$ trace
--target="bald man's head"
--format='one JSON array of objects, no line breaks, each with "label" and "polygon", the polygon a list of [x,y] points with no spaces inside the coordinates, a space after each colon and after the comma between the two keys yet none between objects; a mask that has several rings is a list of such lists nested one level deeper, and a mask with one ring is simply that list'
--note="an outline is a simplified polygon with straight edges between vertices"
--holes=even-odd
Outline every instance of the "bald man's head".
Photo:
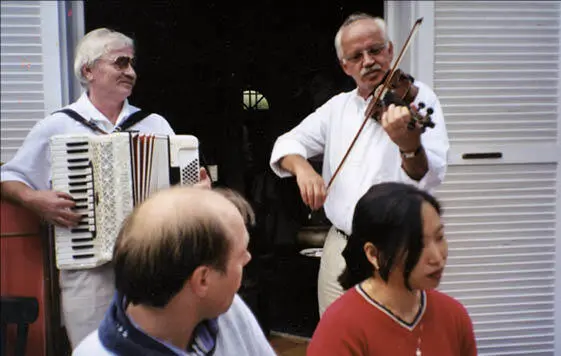
[{"label": "bald man's head", "polygon": [[174,187],[155,194],[135,209],[123,225],[115,245],[114,255],[115,281],[117,290],[126,296],[130,302],[158,307],[164,307],[173,296],[178,293],[196,268],[203,265],[209,266],[220,271],[224,271],[230,248],[231,224],[243,224],[243,219],[237,207],[222,194],[209,190],[184,187]]}]

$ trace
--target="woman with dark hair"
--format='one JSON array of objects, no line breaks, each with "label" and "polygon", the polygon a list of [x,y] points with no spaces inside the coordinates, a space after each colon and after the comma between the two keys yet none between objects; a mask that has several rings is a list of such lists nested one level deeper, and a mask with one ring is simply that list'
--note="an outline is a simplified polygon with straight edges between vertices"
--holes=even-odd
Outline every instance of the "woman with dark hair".
[{"label": "woman with dark hair", "polygon": [[340,284],[347,292],[332,304],[323,315],[313,336],[307,351],[308,356],[382,355],[403,356],[469,356],[478,355],[471,320],[465,308],[453,298],[434,290],[439,284],[446,263],[448,251],[440,218],[441,210],[438,201],[429,194],[412,186],[400,183],[383,183],[371,187],[357,203],[353,218],[352,233],[343,252],[346,268],[339,278]]}]

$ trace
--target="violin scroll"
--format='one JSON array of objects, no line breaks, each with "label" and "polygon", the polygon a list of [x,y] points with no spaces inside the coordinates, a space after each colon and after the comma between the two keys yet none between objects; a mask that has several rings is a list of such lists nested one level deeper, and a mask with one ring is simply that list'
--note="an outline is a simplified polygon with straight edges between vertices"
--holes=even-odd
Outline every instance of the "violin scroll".
[{"label": "violin scroll", "polygon": [[421,132],[425,132],[427,127],[434,128],[436,124],[432,120],[431,116],[435,111],[431,108],[426,108],[424,116],[419,110],[425,109],[425,104],[422,102],[420,102],[417,109],[413,107],[409,107],[409,111],[411,112],[411,120],[408,124],[408,129],[413,130],[417,124],[421,127]]}]

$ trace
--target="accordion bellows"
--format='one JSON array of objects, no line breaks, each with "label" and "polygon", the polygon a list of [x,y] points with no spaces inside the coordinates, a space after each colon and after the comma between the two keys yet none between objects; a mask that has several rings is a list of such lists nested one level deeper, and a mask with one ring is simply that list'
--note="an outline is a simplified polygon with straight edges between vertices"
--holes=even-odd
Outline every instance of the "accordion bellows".
[{"label": "accordion bellows", "polygon": [[79,225],[73,228],[54,227],[56,263],[59,269],[80,269],[97,267],[111,261],[115,242],[122,224],[135,206],[157,191],[175,184],[190,185],[199,181],[198,139],[190,135],[153,135],[125,132],[99,136],[79,135],[56,135],[51,138],[52,190],[69,193],[76,202],[75,211],[82,214],[83,218]]}]

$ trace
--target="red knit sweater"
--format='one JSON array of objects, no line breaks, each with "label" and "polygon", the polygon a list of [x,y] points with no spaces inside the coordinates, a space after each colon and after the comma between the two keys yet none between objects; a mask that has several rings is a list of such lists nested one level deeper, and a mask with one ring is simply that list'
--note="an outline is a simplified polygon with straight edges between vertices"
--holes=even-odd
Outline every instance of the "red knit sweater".
[{"label": "red knit sweater", "polygon": [[392,315],[389,311],[367,296],[358,285],[348,291],[328,308],[322,317],[307,349],[307,356],[378,356],[415,356],[418,344],[423,356],[477,356],[477,350],[471,321],[465,308],[455,299],[437,291],[424,291],[422,306],[414,322],[409,324]]}]

